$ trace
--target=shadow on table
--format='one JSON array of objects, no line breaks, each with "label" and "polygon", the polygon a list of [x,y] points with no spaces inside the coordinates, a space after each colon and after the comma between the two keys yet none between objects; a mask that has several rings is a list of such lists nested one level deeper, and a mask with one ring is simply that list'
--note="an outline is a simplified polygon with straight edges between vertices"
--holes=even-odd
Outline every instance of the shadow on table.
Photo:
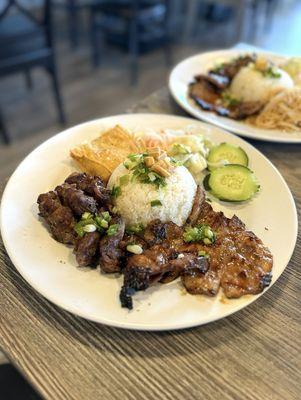
[{"label": "shadow on table", "polygon": [[41,398],[32,388],[18,372],[11,364],[5,364],[0,366],[0,400],[41,400]]}]

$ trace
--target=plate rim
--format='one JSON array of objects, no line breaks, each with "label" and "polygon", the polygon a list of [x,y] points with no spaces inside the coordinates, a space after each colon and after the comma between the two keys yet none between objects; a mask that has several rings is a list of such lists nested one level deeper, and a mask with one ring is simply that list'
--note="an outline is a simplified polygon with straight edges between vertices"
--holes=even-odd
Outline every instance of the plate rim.
[{"label": "plate rim", "polygon": [[[278,143],[297,144],[301,143],[301,138],[279,138],[264,136],[263,138],[259,133],[254,135],[244,132],[238,127],[228,127],[222,122],[218,120],[213,121],[205,114],[201,117],[199,113],[205,111],[200,110],[195,106],[190,105],[183,102],[181,100],[177,94],[173,84],[174,79],[174,75],[181,66],[186,63],[188,64],[192,59],[202,56],[212,55],[216,54],[217,57],[226,53],[230,55],[254,52],[261,53],[269,54],[276,57],[280,57],[284,59],[290,57],[283,55],[279,54],[266,50],[262,49],[258,50],[248,50],[231,48],[229,49],[222,49],[204,52],[195,54],[182,60],[174,66],[169,74],[167,82],[169,91],[175,101],[181,108],[194,117],[203,122],[214,125],[222,129],[243,137],[255,140],[266,142]],[[211,112],[207,112],[208,115],[215,115]]]},{"label": "plate rim", "polygon": [[72,129],[82,127],[89,124],[106,120],[114,119],[147,117],[151,116],[155,118],[165,117],[173,119],[186,120],[187,124],[195,122],[211,126],[207,123],[202,121],[196,121],[188,117],[169,114],[145,113],[133,113],[129,114],[121,114],[98,118],[70,127],[56,134],[43,142],[30,152],[19,164],[9,179],[3,192],[0,209],[0,230],[4,246],[15,268],[24,280],[37,292],[49,301],[57,306],[61,309],[84,319],[105,325],[130,330],[153,331],[161,331],[186,329],[207,324],[227,317],[250,305],[269,290],[280,277],[286,268],[294,252],[296,246],[298,231],[298,216],[295,201],[290,189],[282,175],[269,159],[254,146],[243,139],[239,138],[223,129],[212,125],[212,128],[225,132],[229,135],[246,143],[251,147],[253,151],[261,155],[278,176],[286,190],[291,204],[294,217],[294,239],[284,267],[274,282],[260,294],[252,296],[247,304],[239,304],[227,311],[221,316],[217,318],[213,316],[210,318],[205,318],[202,322],[196,321],[189,323],[167,324],[160,324],[160,326],[146,323],[126,323],[113,320],[90,317],[83,313],[75,307],[62,305],[59,302],[54,296],[48,294],[31,280],[13,254],[13,250],[6,236],[6,230],[3,224],[3,218],[6,200],[9,194],[10,186],[19,170],[21,170],[24,162],[42,148],[59,139],[62,135],[66,136],[72,133]]}]

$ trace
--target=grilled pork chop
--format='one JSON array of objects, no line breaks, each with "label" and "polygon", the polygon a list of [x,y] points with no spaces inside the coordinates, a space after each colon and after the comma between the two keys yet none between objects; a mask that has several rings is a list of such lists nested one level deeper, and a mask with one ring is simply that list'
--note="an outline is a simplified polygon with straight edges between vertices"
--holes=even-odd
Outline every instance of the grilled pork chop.
[{"label": "grilled pork chop", "polygon": [[198,224],[208,224],[216,233],[217,239],[214,244],[206,246],[198,243],[196,244],[184,245],[179,250],[188,250],[193,251],[197,249],[204,251],[208,254],[210,267],[206,274],[208,274],[208,279],[206,280],[201,276],[194,277],[183,275],[182,281],[187,290],[191,293],[195,294],[206,293],[208,290],[208,284],[211,283],[211,294],[216,294],[216,289],[218,280],[225,294],[229,298],[237,298],[247,294],[256,294],[260,292],[271,283],[271,272],[273,264],[273,258],[268,248],[264,246],[261,240],[252,231],[247,231],[243,222],[236,215],[229,219],[221,212],[215,212],[210,204],[205,201],[204,193],[200,194],[202,189],[198,188],[198,192],[193,209],[195,215],[197,208],[199,211],[197,221]]}]

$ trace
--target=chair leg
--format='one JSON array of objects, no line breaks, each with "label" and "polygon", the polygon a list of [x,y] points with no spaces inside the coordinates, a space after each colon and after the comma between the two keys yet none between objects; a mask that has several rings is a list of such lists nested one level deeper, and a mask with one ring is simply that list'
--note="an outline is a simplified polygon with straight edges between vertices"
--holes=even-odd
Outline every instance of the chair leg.
[{"label": "chair leg", "polygon": [[78,25],[79,27],[78,15],[78,11],[75,0],[68,0],[67,3],[68,21],[69,37],[71,48],[75,49],[78,47],[79,39],[79,32]]},{"label": "chair leg", "polygon": [[166,64],[169,68],[171,66],[172,62],[171,43],[170,30],[171,32],[170,15],[170,1],[168,0],[165,2],[166,8],[164,21],[165,27],[164,50],[166,63]]},{"label": "chair leg", "polygon": [[61,124],[65,124],[66,123],[66,119],[62,100],[59,83],[58,79],[56,66],[54,60],[52,60],[48,66],[47,69],[52,79],[53,90],[56,103],[58,112],[59,120]]},{"label": "chair leg", "polygon": [[25,75],[26,85],[29,90],[32,90],[33,86],[33,83],[31,73],[29,69],[25,71]]},{"label": "chair leg", "polygon": [[237,6],[236,13],[236,30],[234,40],[235,43],[243,41],[245,31],[245,27],[247,18],[247,14],[252,6],[252,0],[241,0]]},{"label": "chair leg", "polygon": [[4,142],[7,144],[11,143],[10,142],[10,138],[8,134],[8,132],[5,125],[4,119],[0,108],[0,132],[3,137]]},{"label": "chair leg", "polygon": [[101,39],[96,25],[94,16],[93,15],[93,11],[91,11],[90,20],[90,38],[92,57],[92,63],[95,67],[99,66],[100,62],[100,49],[99,40]]},{"label": "chair leg", "polygon": [[265,11],[265,27],[264,25],[265,32],[269,32],[273,24],[274,16],[276,9],[278,5],[278,0],[266,0]]},{"label": "chair leg", "polygon": [[131,80],[131,84],[134,85],[137,83],[138,75],[138,59],[139,47],[138,26],[137,21],[134,17],[130,22],[129,31],[129,46],[130,58]]}]

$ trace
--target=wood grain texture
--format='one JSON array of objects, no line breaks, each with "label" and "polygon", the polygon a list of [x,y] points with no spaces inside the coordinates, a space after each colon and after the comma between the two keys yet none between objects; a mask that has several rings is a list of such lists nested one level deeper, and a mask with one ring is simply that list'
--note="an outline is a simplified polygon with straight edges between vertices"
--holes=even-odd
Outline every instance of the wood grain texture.
[{"label": "wood grain texture", "polygon": [[[301,396],[301,309],[300,304],[301,282],[301,245],[299,236],[295,252],[286,270],[274,286],[262,297],[245,309],[227,318],[202,327],[174,332],[153,333],[121,330],[104,326],[84,320],[60,309],[41,297],[22,279],[10,261],[1,242],[0,250],[0,344],[9,358],[46,399],[62,400],[103,399],[153,399],[180,400],[184,399],[263,400],[300,400]],[[299,212],[301,208],[301,146],[253,142],[279,169],[292,190]],[[134,112],[154,112],[182,114],[170,98],[165,88],[134,108]]]}]

